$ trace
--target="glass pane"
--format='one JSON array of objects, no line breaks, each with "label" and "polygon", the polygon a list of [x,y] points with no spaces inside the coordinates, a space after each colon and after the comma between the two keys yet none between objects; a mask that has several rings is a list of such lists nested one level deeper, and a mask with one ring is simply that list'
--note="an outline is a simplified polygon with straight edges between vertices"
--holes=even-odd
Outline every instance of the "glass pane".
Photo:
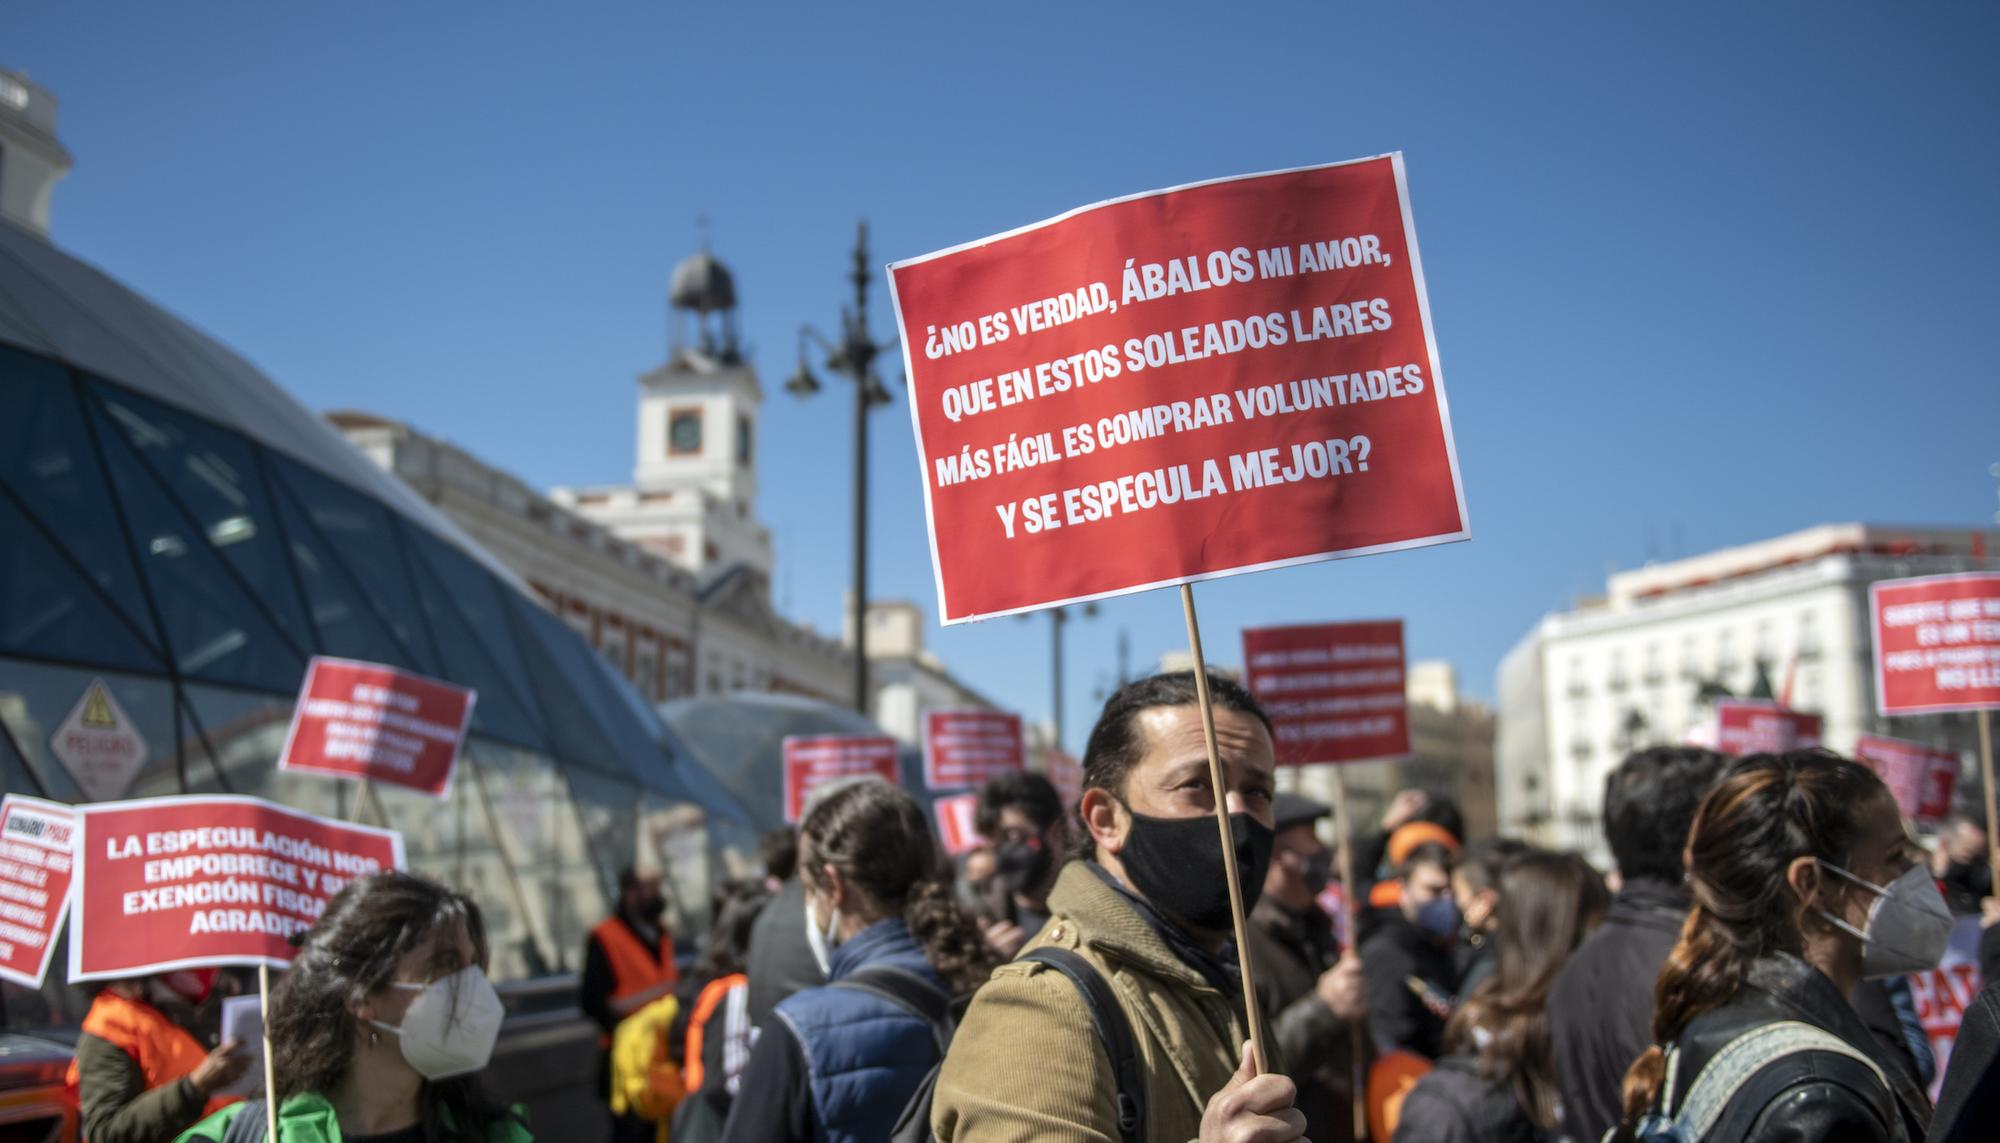
[{"label": "glass pane", "polygon": [[[163,679],[110,672],[101,672],[0,657],[0,717],[52,800],[66,802],[113,799],[146,791],[179,792],[178,768],[174,747],[173,692]],[[68,768],[86,758],[71,744],[58,751],[58,735],[73,714],[83,715],[96,683],[102,681],[105,703],[102,709],[112,723],[101,732],[133,743],[129,754],[136,766],[124,770],[94,767],[96,798],[87,797],[77,775]]]},{"label": "glass pane", "polygon": [[311,524],[307,512],[290,492],[274,482],[272,487],[291,552],[292,563],[304,591],[321,652],[357,660],[414,667],[412,657],[374,609],[345,566]]},{"label": "glass pane", "polygon": [[640,791],[632,782],[608,778],[571,767],[565,770],[590,859],[596,865],[603,885],[615,886],[619,872],[634,864],[638,855],[637,809]]},{"label": "glass pane", "polygon": [[482,738],[471,745],[479,764],[477,780],[489,806],[506,856],[518,875],[523,903],[549,968],[559,972],[580,970],[585,942],[591,928],[609,912],[609,901],[581,829],[574,802],[554,760],[545,754],[506,747]]},{"label": "glass pane", "polygon": [[642,798],[639,814],[641,845],[646,857],[658,863],[666,874],[669,909],[667,917],[679,951],[697,950],[705,940],[710,926],[710,888],[722,881],[724,869],[711,852],[711,836],[703,808],[688,802],[670,802],[649,794]]},{"label": "glass pane", "polygon": [[[425,617],[444,662],[444,678],[477,690],[472,726],[474,730],[546,752],[551,747],[538,721],[538,715],[512,686],[507,675],[501,671],[449,592],[420,559],[412,559],[411,564]],[[404,529],[405,536],[414,536],[415,529]]]},{"label": "glass pane", "polygon": [[0,391],[5,393],[0,420],[0,478],[85,569],[151,647],[158,649],[158,640],[144,597],[83,421],[77,395],[64,371],[53,363],[0,347]]},{"label": "glass pane", "polygon": [[306,625],[297,590],[251,445],[242,438],[112,386],[99,384],[90,386],[108,413],[157,478],[193,516],[211,546],[235,569],[297,647],[310,648],[315,643]]},{"label": "glass pane", "polygon": [[190,526],[178,507],[147,472],[122,435],[111,427],[103,412],[93,416],[108,469],[165,630],[166,639],[181,674],[211,681],[293,692],[303,677],[304,657],[277,628],[200,533]]},{"label": "glass pane", "polygon": [[139,671],[164,671],[163,664],[131,625],[123,622],[111,604],[18,508],[12,498],[0,493],[0,653],[32,655]]},{"label": "glass pane", "polygon": [[377,616],[390,626],[405,654],[397,661],[434,676],[442,671],[422,624],[416,596],[406,572],[399,533],[387,508],[346,486],[287,459],[272,456],[269,467],[275,479],[286,484],[346,573],[375,605]]},{"label": "glass pane", "polygon": [[[189,783],[192,788],[219,789],[222,783],[214,780],[211,771],[218,768],[231,792],[265,798],[304,812],[352,820],[356,798],[345,781],[318,775],[279,772],[276,768],[287,734],[295,703],[292,695],[281,696],[192,684],[182,690],[193,716],[186,729],[189,742]],[[215,754],[211,762],[206,753],[210,746]]]},{"label": "glass pane", "polygon": [[586,767],[604,773],[629,776],[629,769],[618,746],[606,734],[607,708],[589,688],[597,676],[596,657],[562,622],[523,597],[507,600],[518,643],[523,652],[521,660],[533,682],[535,694],[554,740],[557,754],[569,768]]},{"label": "glass pane", "polygon": [[489,659],[506,677],[514,694],[522,699],[531,718],[539,724],[544,722],[503,602],[516,593],[472,558],[422,529],[405,529],[413,561],[443,586],[447,597],[488,652]]}]

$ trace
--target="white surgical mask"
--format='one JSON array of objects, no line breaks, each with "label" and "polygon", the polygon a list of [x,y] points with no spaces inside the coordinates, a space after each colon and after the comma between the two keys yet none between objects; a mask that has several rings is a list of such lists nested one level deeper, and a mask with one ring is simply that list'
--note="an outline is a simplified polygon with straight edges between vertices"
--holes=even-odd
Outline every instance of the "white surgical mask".
[{"label": "white surgical mask", "polygon": [[393,981],[389,987],[419,993],[406,1010],[400,1027],[369,1020],[370,1025],[398,1036],[405,1061],[428,1080],[442,1080],[478,1071],[488,1064],[505,1014],[503,1003],[482,969],[474,965],[424,985]]},{"label": "white surgical mask", "polygon": [[815,917],[811,896],[807,896],[805,903],[805,926],[808,943],[823,976],[830,976],[831,970],[830,963],[832,950],[838,944],[837,931],[840,917],[837,907],[829,906],[829,916],[823,930]]},{"label": "white surgical mask", "polygon": [[1921,865],[1914,865],[1886,887],[1876,885],[1828,862],[1820,861],[1820,866],[1876,894],[1862,930],[1823,910],[1819,916],[1863,941],[1863,976],[1870,979],[1889,977],[1930,970],[1938,967],[1956,923],[1931,877]]}]

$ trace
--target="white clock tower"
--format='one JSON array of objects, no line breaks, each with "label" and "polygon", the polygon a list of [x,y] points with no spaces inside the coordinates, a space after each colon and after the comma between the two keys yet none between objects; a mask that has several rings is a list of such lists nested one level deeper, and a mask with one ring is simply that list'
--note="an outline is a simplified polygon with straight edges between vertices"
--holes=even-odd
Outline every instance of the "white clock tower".
[{"label": "white clock tower", "polygon": [[636,461],[631,488],[553,489],[551,499],[677,563],[703,579],[734,565],[744,565],[768,584],[773,562],[771,536],[756,517],[756,441],[763,393],[756,374],[742,354],[736,327],[736,291],[731,273],[705,249],[682,262],[673,272],[669,293],[669,350],[666,362],[639,378]]}]

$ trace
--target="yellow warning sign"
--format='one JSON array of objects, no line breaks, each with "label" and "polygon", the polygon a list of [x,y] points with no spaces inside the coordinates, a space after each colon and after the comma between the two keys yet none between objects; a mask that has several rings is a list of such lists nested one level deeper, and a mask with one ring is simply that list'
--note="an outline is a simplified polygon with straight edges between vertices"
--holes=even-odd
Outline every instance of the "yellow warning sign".
[{"label": "yellow warning sign", "polygon": [[119,718],[112,712],[102,681],[93,681],[85,700],[80,719],[81,725],[95,729],[116,729],[119,725]]}]

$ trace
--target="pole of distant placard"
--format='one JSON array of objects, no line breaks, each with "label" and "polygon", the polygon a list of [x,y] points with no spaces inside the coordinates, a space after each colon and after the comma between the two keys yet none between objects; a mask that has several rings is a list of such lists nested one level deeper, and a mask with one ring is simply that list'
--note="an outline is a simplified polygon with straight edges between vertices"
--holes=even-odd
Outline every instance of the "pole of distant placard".
[{"label": "pole of distant placard", "polygon": [[[1340,767],[1335,766],[1331,775],[1336,829],[1336,856],[1342,884],[1342,910],[1347,943],[1343,953],[1354,953],[1358,930],[1357,883],[1350,840],[1351,822],[1347,807],[1344,779]],[[1350,1048],[1352,1060],[1352,1099],[1353,1137],[1359,1142],[1369,1138],[1366,1105],[1365,1029],[1361,1021],[1350,1022]]]},{"label": "pole of distant placard", "polygon": [[2000,886],[2000,814],[1996,814],[1996,797],[1990,710],[1982,709],[1979,713],[1979,735],[1981,752],[1982,782],[1985,800],[1987,831],[1989,842],[1989,866],[1996,886]]},{"label": "pole of distant placard", "polygon": [[1253,1072],[1263,1075],[1268,1069],[1262,1022],[1254,981],[1244,904],[1227,804],[1227,786],[1221,766],[1206,671],[1191,585],[1184,582],[1180,588],[1208,760],[1217,826],[1219,831],[1243,992],[1244,1012],[1251,1036]]},{"label": "pole of distant placard", "polygon": [[270,1002],[269,965],[259,965],[259,980],[261,1009],[259,1018],[263,1050],[263,1063],[267,1129],[266,1138],[272,1142],[278,1140],[278,1119],[277,1096],[275,1085],[275,1066],[270,1027]]}]

